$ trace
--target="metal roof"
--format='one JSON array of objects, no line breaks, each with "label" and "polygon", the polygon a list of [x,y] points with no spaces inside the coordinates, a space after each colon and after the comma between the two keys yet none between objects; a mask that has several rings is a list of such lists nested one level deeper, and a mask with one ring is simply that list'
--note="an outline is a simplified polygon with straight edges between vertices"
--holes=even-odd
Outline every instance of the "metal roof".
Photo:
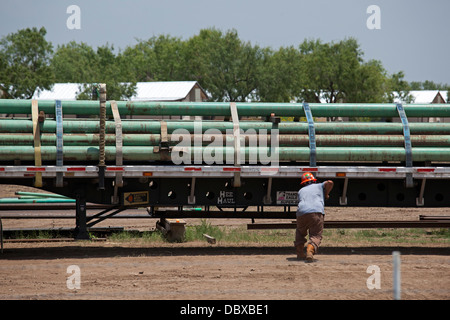
[{"label": "metal roof", "polygon": [[410,91],[410,93],[413,97],[413,103],[419,103],[417,104],[424,103],[431,103],[439,93],[440,93],[442,97],[445,101],[449,101],[447,99],[447,91],[433,90],[412,90],[414,91]]},{"label": "metal roof", "polygon": [[[137,82],[136,87],[136,94],[130,99],[134,101],[176,101],[184,99],[196,85],[198,85],[196,81],[169,81],[167,82]],[[44,90],[40,92],[36,91],[32,98],[39,100],[76,100],[77,95],[80,93],[81,83],[55,83],[51,90]]]},{"label": "metal roof", "polygon": [[77,83],[55,83],[50,90],[46,90],[38,91],[37,89],[33,95],[32,99],[45,100],[76,100],[76,96],[80,93],[81,84]]},{"label": "metal roof", "polygon": [[[447,91],[437,90],[413,90],[408,93],[412,96],[412,103],[419,104],[428,104],[432,102],[436,97],[439,93],[445,101],[448,102]],[[396,103],[403,102],[398,97],[398,95],[395,91],[394,96],[394,102]]]},{"label": "metal roof", "polygon": [[190,92],[197,83],[196,81],[175,81],[171,82],[138,82],[136,86],[136,94],[130,100],[137,101],[174,101],[181,100],[187,97]]}]

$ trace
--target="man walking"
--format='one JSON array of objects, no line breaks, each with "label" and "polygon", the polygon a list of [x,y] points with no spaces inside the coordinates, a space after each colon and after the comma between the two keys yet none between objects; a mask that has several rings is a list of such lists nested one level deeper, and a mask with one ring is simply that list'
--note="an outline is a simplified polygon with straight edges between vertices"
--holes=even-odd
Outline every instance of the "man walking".
[{"label": "man walking", "polygon": [[[324,223],[324,200],[329,199],[329,194],[334,185],[333,181],[329,180],[321,183],[317,183],[317,179],[311,173],[307,172],[302,175],[301,188],[298,193],[299,204],[296,214],[297,219],[296,238],[294,244],[296,248],[297,259],[306,259],[307,262],[313,262],[313,255],[318,252],[318,249],[321,242]],[[308,231],[309,231],[309,239],[305,255],[304,248]]]}]

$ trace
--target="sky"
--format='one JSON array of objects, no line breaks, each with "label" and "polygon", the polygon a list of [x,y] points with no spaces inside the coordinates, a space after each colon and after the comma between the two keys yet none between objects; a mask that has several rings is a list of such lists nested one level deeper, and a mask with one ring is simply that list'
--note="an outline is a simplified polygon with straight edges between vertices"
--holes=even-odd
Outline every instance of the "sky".
[{"label": "sky", "polygon": [[[366,61],[373,59],[380,60],[389,74],[403,71],[407,81],[431,81],[450,84],[450,0],[444,0],[239,0],[83,0],[1,0],[0,17],[0,38],[27,27],[45,27],[47,31],[46,39],[56,47],[71,41],[84,42],[95,48],[108,43],[118,50],[122,50],[137,43],[137,39],[145,39],[163,34],[186,39],[198,34],[201,29],[214,27],[223,31],[235,29],[241,39],[256,45],[277,49],[282,46],[297,46],[306,39],[320,39],[324,42],[339,41],[350,37],[357,38]],[[73,4],[79,8],[79,13],[69,9]],[[376,10],[367,10],[375,6]]]}]

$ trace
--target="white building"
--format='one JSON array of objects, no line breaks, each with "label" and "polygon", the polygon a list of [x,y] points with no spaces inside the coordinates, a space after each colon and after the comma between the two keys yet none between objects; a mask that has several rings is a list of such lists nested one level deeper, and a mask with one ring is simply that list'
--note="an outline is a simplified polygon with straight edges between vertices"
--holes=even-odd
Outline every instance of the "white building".
[{"label": "white building", "polygon": [[[410,103],[419,104],[428,104],[432,103],[434,104],[438,103],[439,104],[448,102],[447,91],[437,90],[413,90],[408,93],[410,94],[412,98],[412,102]],[[399,100],[397,96],[395,99],[394,97],[394,102],[399,103],[403,103],[405,102]]]},{"label": "white building", "polygon": [[[136,101],[204,101],[208,99],[207,93],[204,91],[196,81],[171,81],[169,82],[137,82],[136,87],[136,94],[129,100]],[[36,91],[31,99],[44,100],[76,100],[78,95],[82,90],[82,84],[76,83],[55,83],[51,90]]]},{"label": "white building", "polygon": [[[196,81],[169,81],[165,82],[136,82],[136,94],[130,98],[131,101],[160,101],[173,102],[177,101],[186,102],[200,102],[208,100],[208,96],[207,94]],[[55,83],[51,90],[36,91],[31,99],[42,100],[77,100],[77,96],[83,91],[83,84],[77,83]],[[180,116],[155,116],[154,119],[180,119]],[[146,118],[143,116],[126,116],[126,118]],[[183,116],[183,119],[189,120],[190,116]],[[201,120],[201,117],[195,117],[196,120]]]}]

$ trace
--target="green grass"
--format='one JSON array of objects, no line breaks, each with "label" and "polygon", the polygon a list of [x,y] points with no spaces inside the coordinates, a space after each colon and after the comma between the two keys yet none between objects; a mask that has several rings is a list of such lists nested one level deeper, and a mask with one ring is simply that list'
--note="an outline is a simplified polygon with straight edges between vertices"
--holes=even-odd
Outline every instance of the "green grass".
[{"label": "green grass", "polygon": [[189,241],[202,240],[204,239],[203,234],[206,234],[210,236],[215,238],[217,241],[221,241],[224,237],[225,233],[223,228],[217,226],[213,226],[208,220],[202,219],[200,225],[190,226],[186,226],[186,232],[185,241]]},{"label": "green grass", "polygon": [[31,231],[25,233],[21,231],[17,231],[13,233],[12,238],[19,239],[43,239],[54,238],[54,236],[51,232],[42,230],[34,230],[36,231]]},{"label": "green grass", "polygon": [[132,232],[124,231],[122,232],[118,232],[111,234],[108,238],[109,240],[118,242],[122,241],[124,242],[136,240],[140,240],[150,242],[165,242],[164,236],[161,232],[157,231]]},{"label": "green grass", "polygon": [[[450,244],[450,229],[421,229],[417,228],[405,229],[395,229],[381,228],[379,229],[325,229],[323,235],[323,245],[351,245],[352,243],[372,245],[402,244],[407,245],[430,244]],[[236,227],[214,226],[206,219],[202,219],[200,225],[186,226],[186,232],[184,242],[191,242],[198,241],[207,242],[202,234],[206,234],[216,239],[217,243],[226,244],[254,244],[277,245],[291,245],[295,237],[295,229],[247,230],[246,225]],[[157,230],[135,234],[124,232],[113,234],[109,238],[114,241],[133,241],[133,239],[140,239],[144,241],[159,243],[163,243],[166,241],[162,233]]]},{"label": "green grass", "polygon": [[[378,229],[325,229],[323,233],[322,245],[336,246],[366,245],[371,246],[397,244],[410,245],[450,245],[450,228],[432,229],[411,228],[407,229],[380,228]],[[239,226],[218,226],[212,225],[208,219],[202,219],[200,225],[186,225],[186,230],[183,242],[196,242],[194,241],[206,242],[204,233],[216,239],[216,243],[221,244],[250,245],[254,244],[271,245],[292,245],[295,237],[295,229],[248,230],[245,223]],[[163,235],[159,230],[142,232],[128,231],[114,233],[108,237],[110,241],[121,242],[137,241],[149,243],[164,243],[167,241]],[[31,239],[60,238],[60,235],[44,231],[31,232],[23,235],[20,231],[14,235],[14,238]]]},{"label": "green grass", "polygon": [[386,243],[407,244],[434,244],[439,243],[446,244],[450,244],[450,230],[445,228],[441,229],[432,229],[410,228],[403,229],[385,228],[380,228],[376,229],[324,229],[324,239],[328,239],[328,242],[333,243],[351,242],[373,244],[373,245]]}]

